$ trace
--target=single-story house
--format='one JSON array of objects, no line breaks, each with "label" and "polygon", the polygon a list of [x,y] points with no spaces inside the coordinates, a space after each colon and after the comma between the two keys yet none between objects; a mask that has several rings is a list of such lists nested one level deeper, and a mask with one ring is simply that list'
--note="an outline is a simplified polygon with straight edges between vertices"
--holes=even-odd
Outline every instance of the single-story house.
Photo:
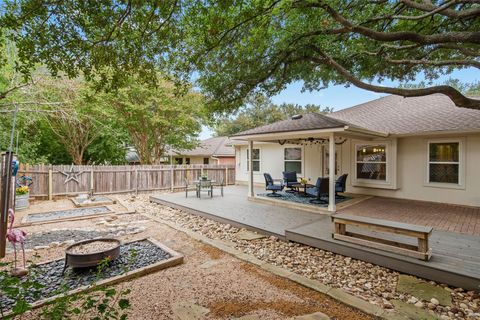
[{"label": "single-story house", "polygon": [[[236,150],[236,183],[249,185],[249,196],[254,196],[253,185],[265,185],[263,173],[269,173],[275,178],[282,178],[282,171],[296,171],[298,176],[306,178],[313,185],[318,177],[329,177],[330,187],[328,211],[335,211],[334,179],[344,173],[348,174],[346,193],[350,193],[476,206],[480,206],[480,111],[456,107],[446,95],[436,94],[421,97],[407,98],[391,95],[328,114],[311,113],[251,129],[231,136]],[[334,152],[336,157],[329,157]]]},{"label": "single-story house", "polygon": [[178,165],[185,164],[203,164],[207,165],[210,164],[231,165],[235,165],[235,148],[231,146],[231,142],[228,137],[215,137],[203,140],[202,140],[197,147],[191,150],[184,150],[180,151],[174,150],[169,151],[167,154],[171,158],[171,162]]}]

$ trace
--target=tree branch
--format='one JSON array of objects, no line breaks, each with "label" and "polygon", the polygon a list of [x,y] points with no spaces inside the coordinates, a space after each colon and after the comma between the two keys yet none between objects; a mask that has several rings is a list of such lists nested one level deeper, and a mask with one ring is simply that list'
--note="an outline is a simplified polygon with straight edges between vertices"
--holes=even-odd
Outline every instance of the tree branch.
[{"label": "tree branch", "polygon": [[[446,5],[438,7],[426,1],[418,2],[410,0],[401,0],[401,2],[409,7],[430,13],[436,11],[435,13],[438,13],[447,16],[447,17],[461,19],[474,17],[480,15],[480,8],[475,8],[467,9],[462,11],[458,11],[451,9],[445,8],[441,10],[437,10]],[[455,0],[457,1],[452,1],[456,4],[465,2],[461,1]]]},{"label": "tree branch", "polygon": [[457,90],[450,86],[444,85],[435,86],[427,88],[415,89],[396,88],[386,87],[365,83],[356,77],[322,50],[314,45],[310,45],[310,48],[321,57],[306,56],[307,59],[318,64],[325,64],[330,66],[346,79],[347,81],[360,88],[374,92],[385,93],[403,96],[404,97],[415,97],[428,95],[437,93],[441,93],[447,95],[454,102],[456,106],[466,108],[480,110],[480,100],[469,98],[465,96]]}]

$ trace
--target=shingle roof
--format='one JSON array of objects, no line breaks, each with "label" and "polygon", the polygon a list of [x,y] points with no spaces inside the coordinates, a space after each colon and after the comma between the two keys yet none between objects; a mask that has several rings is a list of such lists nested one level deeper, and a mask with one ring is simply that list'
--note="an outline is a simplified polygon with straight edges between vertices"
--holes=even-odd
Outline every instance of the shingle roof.
[{"label": "shingle roof", "polygon": [[199,146],[191,150],[177,151],[173,151],[173,155],[174,154],[193,156],[235,156],[235,149],[228,145],[232,142],[226,137],[213,137],[200,142]]},{"label": "shingle roof", "polygon": [[414,134],[418,134],[430,132],[453,131],[480,131],[480,110],[467,109],[456,107],[450,98],[442,94],[434,94],[429,96],[405,98],[400,96],[391,95],[329,114],[329,117],[342,121],[346,121],[355,125],[374,131],[401,135]]},{"label": "shingle roof", "polygon": [[299,131],[321,129],[338,128],[343,127],[349,124],[344,121],[335,119],[318,113],[309,113],[303,115],[300,119],[290,119],[284,120],[258,127],[238,133],[231,137],[250,135],[271,133],[295,131]]}]

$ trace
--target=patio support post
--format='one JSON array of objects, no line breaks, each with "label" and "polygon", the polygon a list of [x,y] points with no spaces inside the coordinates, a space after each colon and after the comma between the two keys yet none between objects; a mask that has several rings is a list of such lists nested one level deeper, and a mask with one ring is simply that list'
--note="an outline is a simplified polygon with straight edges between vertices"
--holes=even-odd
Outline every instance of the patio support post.
[{"label": "patio support post", "polygon": [[249,141],[248,150],[249,148],[248,154],[249,152],[248,163],[249,161],[248,166],[249,167],[248,174],[248,196],[250,197],[254,197],[254,190],[253,171],[253,141]]},{"label": "patio support post", "polygon": [[334,138],[335,138],[333,131],[329,136],[329,198],[328,211],[333,213],[336,212],[335,195],[335,173],[336,169],[335,164],[335,142]]}]

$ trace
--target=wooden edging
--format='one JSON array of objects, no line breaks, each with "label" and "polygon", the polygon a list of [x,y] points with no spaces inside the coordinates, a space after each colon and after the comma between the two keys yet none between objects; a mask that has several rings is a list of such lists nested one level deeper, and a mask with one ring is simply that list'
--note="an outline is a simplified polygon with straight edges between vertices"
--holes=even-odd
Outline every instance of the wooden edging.
[{"label": "wooden edging", "polygon": [[[171,258],[137,269],[112,277],[101,280],[93,284],[79,287],[62,294],[57,295],[31,303],[31,309],[37,309],[50,303],[59,298],[73,295],[81,293],[87,293],[98,287],[103,287],[113,285],[134,278],[139,277],[164,269],[178,265],[183,263],[184,256],[181,254],[167,247],[155,239],[153,238],[142,238],[140,239],[134,240],[121,244],[126,244],[134,242],[144,241],[148,241],[161,249],[171,255]],[[63,259],[55,259],[39,264],[40,265]],[[12,313],[10,311],[3,316],[6,318]]]},{"label": "wooden edging", "polygon": [[339,288],[333,288],[320,282],[295,273],[285,269],[263,261],[251,255],[238,250],[226,241],[208,238],[200,234],[185,228],[179,226],[173,223],[145,213],[138,213],[147,218],[161,223],[186,234],[190,237],[202,243],[212,246],[241,260],[258,266],[263,269],[276,275],[326,295],[344,304],[357,309],[367,314],[372,315],[378,318],[388,320],[405,320],[410,319],[407,315],[402,313],[397,310],[387,310],[359,298]]},{"label": "wooden edging", "polygon": [[[128,208],[122,204],[121,205],[125,207],[126,211],[117,212],[108,205],[102,205],[99,207],[107,207],[108,211],[81,216],[55,219],[39,221],[31,222],[25,220],[30,215],[50,213],[48,212],[41,212],[29,214],[26,214],[22,219],[19,226],[22,227],[26,227],[35,225],[39,225],[53,223],[59,223],[71,221],[83,220],[87,220],[97,218],[102,216],[106,216],[106,217],[114,215],[133,214],[137,212],[134,210],[128,210]],[[84,209],[87,207],[80,207],[82,208],[65,209],[68,210],[75,210]],[[59,211],[65,211],[63,210],[56,210]],[[91,208],[93,207],[88,207]]]}]

